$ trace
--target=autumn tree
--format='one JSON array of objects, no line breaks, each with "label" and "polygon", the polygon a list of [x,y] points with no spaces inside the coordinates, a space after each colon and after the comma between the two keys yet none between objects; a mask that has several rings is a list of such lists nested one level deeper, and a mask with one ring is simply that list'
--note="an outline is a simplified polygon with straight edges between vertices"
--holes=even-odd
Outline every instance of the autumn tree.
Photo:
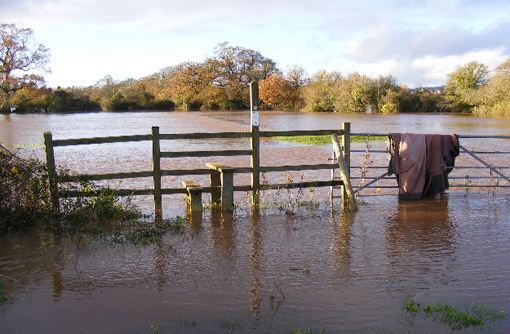
[{"label": "autumn tree", "polygon": [[293,110],[295,107],[299,97],[297,91],[298,87],[291,86],[291,83],[278,74],[272,74],[260,82],[259,89],[259,96],[262,103],[263,107],[275,110]]},{"label": "autumn tree", "polygon": [[210,69],[216,74],[212,84],[222,88],[230,104],[227,109],[246,108],[249,104],[249,90],[248,86],[250,82],[263,80],[269,75],[278,72],[275,62],[268,58],[264,57],[257,51],[236,46],[232,46],[227,42],[223,42],[216,46],[213,58],[207,60]]},{"label": "autumn tree", "polygon": [[[172,77],[169,81],[168,84],[169,91],[178,108],[186,110],[197,109],[201,109],[204,105],[211,104],[215,104],[207,98],[212,98],[214,94],[212,92],[214,89],[212,82],[214,79],[214,70],[210,70],[210,64],[206,63],[192,62],[187,62],[179,65],[180,69]],[[217,103],[222,103],[218,101],[214,101]]]},{"label": "autumn tree", "polygon": [[299,110],[304,106],[301,89],[307,82],[306,72],[304,68],[298,65],[294,65],[287,68],[285,75],[274,73],[270,75],[265,79],[260,82],[260,97],[263,107],[275,110]]},{"label": "autumn tree", "polygon": [[14,24],[0,24],[0,90],[2,93],[2,101],[0,106],[0,110],[4,111],[8,111],[11,105],[11,98],[14,93],[26,87],[33,87],[44,83],[44,77],[40,74],[48,71],[48,65],[50,54],[48,48],[41,44],[37,44],[33,39],[33,31],[28,28],[19,28]]}]

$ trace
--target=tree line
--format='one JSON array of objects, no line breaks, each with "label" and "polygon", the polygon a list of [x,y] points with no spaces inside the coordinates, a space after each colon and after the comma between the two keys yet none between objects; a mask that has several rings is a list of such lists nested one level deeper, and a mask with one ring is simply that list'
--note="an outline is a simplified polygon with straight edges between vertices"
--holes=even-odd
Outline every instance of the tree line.
[{"label": "tree line", "polygon": [[283,70],[278,68],[275,61],[264,56],[258,51],[231,45],[227,42],[218,44],[214,49],[211,56],[199,62],[186,62],[165,68],[158,72],[142,78],[117,81],[109,75],[90,87],[52,88],[45,87],[43,76],[33,74],[34,69],[44,72],[48,63],[49,50],[42,45],[33,43],[31,30],[4,23],[0,27],[1,38],[0,67],[0,92],[2,100],[1,111],[15,110],[19,112],[58,112],[144,110],[239,110],[249,108],[249,82],[259,81],[261,108],[272,110],[292,110],[338,112],[361,112],[384,113],[413,112],[471,112],[483,114],[510,115],[510,59],[501,64],[493,75],[489,75],[488,66],[476,61],[459,67],[447,77],[446,86],[434,89],[426,88],[411,89],[397,84],[397,79],[390,75],[375,77],[354,73],[346,75],[335,71],[320,71],[309,77],[302,66],[296,65]]}]

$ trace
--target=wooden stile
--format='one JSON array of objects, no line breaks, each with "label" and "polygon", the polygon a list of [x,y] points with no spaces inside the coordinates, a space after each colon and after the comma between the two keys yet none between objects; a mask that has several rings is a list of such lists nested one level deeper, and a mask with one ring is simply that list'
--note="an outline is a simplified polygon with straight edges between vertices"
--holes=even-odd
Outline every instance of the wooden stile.
[{"label": "wooden stile", "polygon": [[186,195],[186,203],[188,212],[198,212],[202,211],[202,189],[201,185],[197,182],[193,180],[182,181],[183,186],[185,187],[187,192]]},{"label": "wooden stile", "polygon": [[[234,207],[234,191],[251,191],[252,202],[255,208],[259,203],[259,190],[282,188],[290,189],[310,187],[321,187],[339,185],[348,185],[350,204],[356,206],[349,180],[350,150],[350,123],[344,123],[343,128],[339,130],[259,131],[260,120],[258,86],[258,82],[251,82],[250,87],[250,132],[195,133],[179,134],[161,134],[158,126],[152,127],[152,134],[146,135],[122,136],[53,140],[50,131],[44,134],[52,203],[58,211],[59,196],[69,197],[88,196],[95,196],[98,192],[70,191],[58,191],[58,181],[75,182],[93,180],[107,180],[146,177],[153,177],[153,189],[112,189],[118,196],[143,195],[153,195],[156,220],[162,219],[162,195],[186,194],[192,211],[201,210],[201,193],[210,193],[212,203],[221,205],[222,210],[232,211]],[[260,166],[260,137],[291,136],[318,136],[320,135],[332,135],[333,144],[339,158],[339,164],[343,164],[342,173],[342,180],[314,181],[265,185],[260,185],[260,172],[276,172],[331,169],[338,165],[330,163],[274,166]],[[54,146],[83,145],[152,140],[152,170],[132,172],[97,174],[86,174],[57,177],[54,153]],[[161,140],[198,139],[215,139],[218,138],[250,138],[250,150],[219,150],[197,151],[161,152]],[[227,156],[240,156],[250,154],[251,162],[249,167],[232,167],[222,163],[206,163],[207,168],[161,170],[161,159],[171,158]],[[210,175],[210,186],[202,186],[189,181],[183,181],[183,187],[169,188],[162,188],[162,176],[184,176],[186,175]],[[251,173],[251,185],[234,185],[234,173]],[[343,155],[338,140],[338,135],[342,135]]]},{"label": "wooden stile", "polygon": [[233,194],[234,190],[234,184],[233,179],[234,169],[228,165],[223,163],[207,163],[206,165],[210,168],[216,171],[216,173],[211,175],[211,186],[215,188],[218,184],[218,178],[221,185],[220,197],[222,197],[218,201],[218,193],[216,189],[211,190],[211,198],[214,204],[221,203],[222,210],[226,210],[231,211],[234,207],[234,198]]}]

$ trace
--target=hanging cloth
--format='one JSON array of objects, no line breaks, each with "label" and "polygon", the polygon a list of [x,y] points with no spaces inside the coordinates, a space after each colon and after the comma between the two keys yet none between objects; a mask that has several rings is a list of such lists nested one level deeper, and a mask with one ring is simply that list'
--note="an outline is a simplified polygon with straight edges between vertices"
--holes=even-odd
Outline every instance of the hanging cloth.
[{"label": "hanging cloth", "polygon": [[391,157],[388,169],[388,175],[395,174],[399,188],[399,198],[405,200],[416,200],[428,195],[440,193],[449,188],[448,175],[454,166],[455,160],[459,153],[459,143],[457,135],[420,134],[402,133],[391,133],[389,136],[389,149]]}]

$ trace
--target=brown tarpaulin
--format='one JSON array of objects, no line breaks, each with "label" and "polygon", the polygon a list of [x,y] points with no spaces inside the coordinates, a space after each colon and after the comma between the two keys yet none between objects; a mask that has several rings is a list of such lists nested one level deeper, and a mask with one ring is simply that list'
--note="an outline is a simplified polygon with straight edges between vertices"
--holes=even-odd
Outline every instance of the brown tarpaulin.
[{"label": "brown tarpaulin", "polygon": [[459,144],[458,137],[454,135],[422,134],[398,133],[392,133],[389,135],[390,141],[391,160],[389,166],[389,174],[395,173],[399,187],[399,198],[406,200],[416,200],[428,195],[444,192],[449,186],[447,175],[454,166],[455,158],[459,153]]}]

